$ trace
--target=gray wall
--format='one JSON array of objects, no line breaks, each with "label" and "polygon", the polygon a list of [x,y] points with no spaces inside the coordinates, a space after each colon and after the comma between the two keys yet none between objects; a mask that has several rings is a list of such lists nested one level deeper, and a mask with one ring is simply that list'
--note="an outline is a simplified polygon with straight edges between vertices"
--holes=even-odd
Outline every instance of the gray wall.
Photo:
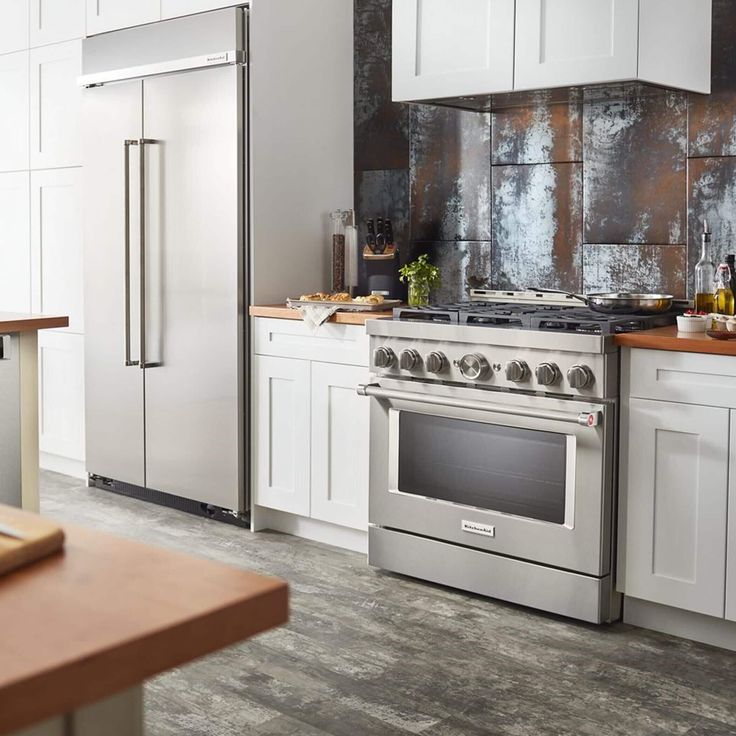
[{"label": "gray wall", "polygon": [[425,250],[443,270],[443,288],[433,295],[434,301],[462,298],[470,287],[511,288],[537,286],[589,291],[616,289],[665,290],[683,298],[688,290],[688,277],[698,256],[700,223],[706,216],[713,227],[716,258],[736,250],[736,1],[714,0],[713,93],[709,97],[676,92],[617,95],[611,100],[550,104],[541,92],[529,106],[486,114],[390,102],[391,0],[355,0],[355,202],[361,226],[367,216],[391,216],[404,261]]}]

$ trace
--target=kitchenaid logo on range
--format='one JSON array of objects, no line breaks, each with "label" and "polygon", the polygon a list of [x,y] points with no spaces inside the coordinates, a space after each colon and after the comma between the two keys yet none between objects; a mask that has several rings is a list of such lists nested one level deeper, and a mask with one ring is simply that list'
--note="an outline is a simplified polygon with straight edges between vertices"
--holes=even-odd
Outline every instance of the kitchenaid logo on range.
[{"label": "kitchenaid logo on range", "polygon": [[463,520],[461,522],[461,527],[462,531],[491,537],[495,537],[495,526],[484,524]]}]

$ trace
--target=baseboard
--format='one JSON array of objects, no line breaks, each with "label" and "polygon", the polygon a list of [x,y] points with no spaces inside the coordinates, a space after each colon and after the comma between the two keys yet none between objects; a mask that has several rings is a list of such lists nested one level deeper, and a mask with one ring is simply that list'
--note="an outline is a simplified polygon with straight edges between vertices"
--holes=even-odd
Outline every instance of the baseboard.
[{"label": "baseboard", "polygon": [[87,475],[84,461],[72,459],[49,453],[39,452],[39,464],[42,469],[51,471],[77,478],[86,479]]},{"label": "baseboard", "polygon": [[625,596],[623,619],[625,623],[730,650],[736,652],[736,623],[696,613],[686,611]]},{"label": "baseboard", "polygon": [[260,531],[269,529],[333,546],[366,554],[368,542],[367,531],[349,528],[260,506],[254,506],[251,514],[253,531]]}]

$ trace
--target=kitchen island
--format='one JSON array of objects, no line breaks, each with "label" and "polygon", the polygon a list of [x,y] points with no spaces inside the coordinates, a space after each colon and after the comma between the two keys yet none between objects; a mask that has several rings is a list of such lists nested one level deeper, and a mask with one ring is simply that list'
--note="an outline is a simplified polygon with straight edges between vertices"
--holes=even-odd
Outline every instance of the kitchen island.
[{"label": "kitchen island", "polygon": [[152,676],[286,622],[288,615],[288,590],[285,582],[232,567],[65,524],[66,543],[64,551],[0,578],[0,733],[21,736],[140,736],[143,732],[142,682]]},{"label": "kitchen island", "polygon": [[38,330],[68,327],[69,321],[68,316],[50,316],[0,312],[0,401],[3,407],[3,418],[0,424],[0,464],[4,470],[0,478],[0,502],[30,510],[38,510],[39,501],[38,484],[39,453],[38,408]]}]

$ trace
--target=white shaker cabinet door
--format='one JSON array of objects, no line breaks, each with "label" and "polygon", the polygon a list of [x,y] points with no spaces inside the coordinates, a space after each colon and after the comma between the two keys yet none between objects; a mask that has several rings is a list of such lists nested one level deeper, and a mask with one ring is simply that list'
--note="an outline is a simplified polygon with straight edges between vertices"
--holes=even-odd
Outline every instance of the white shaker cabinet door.
[{"label": "white shaker cabinet door", "polygon": [[725,618],[736,623],[736,411],[731,410],[730,415],[730,432],[731,436],[730,448],[729,483],[728,518],[727,558],[726,603]]},{"label": "white shaker cabinet door", "polygon": [[729,451],[729,410],[631,398],[628,428],[628,467],[625,482],[625,568],[624,591],[629,596],[720,618],[724,616],[724,590],[726,571],[726,528]]},{"label": "white shaker cabinet door", "polygon": [[29,312],[31,305],[31,281],[29,235],[29,172],[15,172],[13,173],[0,173],[0,264],[0,311]]},{"label": "white shaker cabinet door", "polygon": [[85,34],[85,0],[30,0],[30,46],[34,47],[76,39],[83,38]]},{"label": "white shaker cabinet door", "polygon": [[39,415],[39,447],[42,452],[80,461],[84,459],[84,336],[47,330],[40,330],[39,335],[39,388],[40,394]]},{"label": "white shaker cabinet door", "polygon": [[31,172],[31,244],[32,266],[32,311],[49,314],[63,314],[69,316],[69,328],[65,331],[83,333],[83,269],[81,203],[82,168],[37,171]]},{"label": "white shaker cabinet door", "polygon": [[511,91],[513,87],[514,0],[465,0],[461,2],[444,0],[393,0],[392,57],[392,93],[394,101],[423,100]]},{"label": "white shaker cabinet door", "polygon": [[285,358],[257,356],[255,360],[255,435],[254,439],[256,471],[255,503],[262,506],[309,517],[310,509],[310,362]]},{"label": "white shaker cabinet door", "polygon": [[635,79],[638,72],[638,28],[639,0],[516,0],[515,90],[527,90]]},{"label": "white shaker cabinet door", "polygon": [[77,84],[77,78],[81,72],[81,41],[71,41],[33,49],[30,53],[31,103],[30,115],[31,145],[30,165],[31,169],[81,166],[81,89]]},{"label": "white shaker cabinet door", "polygon": [[0,56],[0,171],[16,171],[29,169],[29,53],[24,51]]},{"label": "white shaker cabinet door", "polygon": [[216,9],[241,5],[245,4],[245,0],[161,0],[161,18],[166,19],[212,10]]},{"label": "white shaker cabinet door", "polygon": [[109,31],[157,21],[161,19],[161,5],[160,0],[86,0],[86,27],[87,35],[93,35]]},{"label": "white shaker cabinet door", "polygon": [[29,44],[29,0],[1,0],[0,5],[0,55],[27,49]]},{"label": "white shaker cabinet door", "polygon": [[324,521],[363,530],[368,529],[369,416],[370,401],[358,395],[356,390],[358,385],[367,382],[369,374],[367,368],[315,362],[312,366],[311,385],[311,517]]}]

